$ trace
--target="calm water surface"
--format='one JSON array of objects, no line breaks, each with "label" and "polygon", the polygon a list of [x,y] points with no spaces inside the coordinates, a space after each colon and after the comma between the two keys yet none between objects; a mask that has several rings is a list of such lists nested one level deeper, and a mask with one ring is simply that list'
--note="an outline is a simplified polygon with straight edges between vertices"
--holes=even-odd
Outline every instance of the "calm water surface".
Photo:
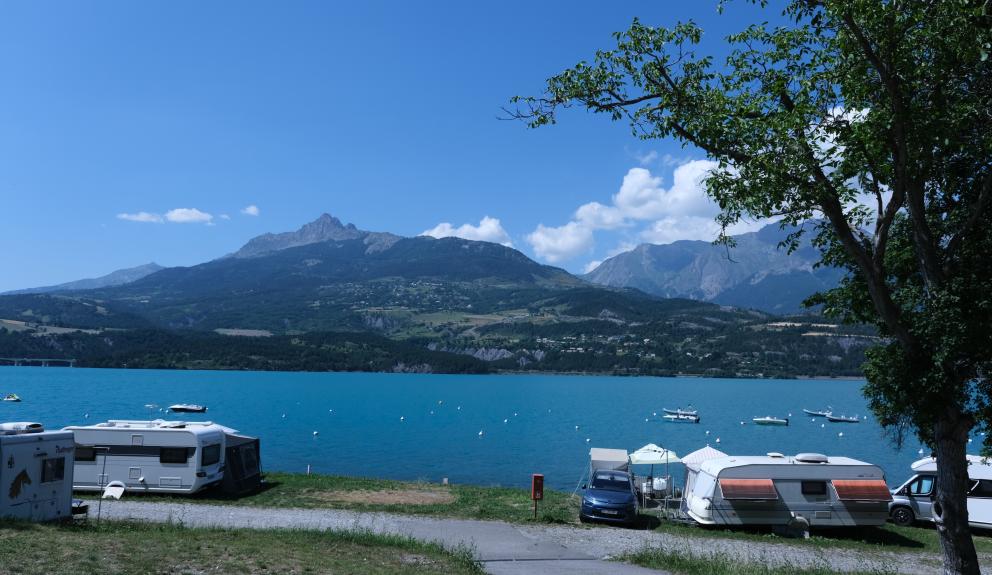
[{"label": "calm water surface", "polygon": [[[897,451],[867,412],[860,381],[766,380],[631,378],[588,376],[483,376],[130,370],[0,367],[0,393],[17,392],[23,403],[0,402],[0,421],[39,421],[50,429],[113,419],[165,418],[215,421],[262,439],[263,466],[269,470],[304,471],[308,464],[321,473],[440,481],[443,476],[457,483],[524,486],[532,473],[544,473],[549,487],[572,490],[586,470],[589,447],[624,448],[631,451],[651,441],[683,454],[709,444],[731,454],[795,453],[807,451],[850,456],[883,466],[891,486],[905,479],[920,447],[913,439]],[[803,416],[802,408],[819,409],[829,405],[838,413],[869,417],[860,424],[833,424]],[[662,408],[691,405],[700,410],[700,425],[662,422]],[[208,414],[161,414],[143,407],[150,402],[164,407],[177,402],[207,404]],[[792,413],[790,427],[756,427],[750,418],[768,415],[784,417]],[[682,466],[672,466],[674,475],[682,477]],[[972,445],[976,454],[981,442],[977,437]]]}]

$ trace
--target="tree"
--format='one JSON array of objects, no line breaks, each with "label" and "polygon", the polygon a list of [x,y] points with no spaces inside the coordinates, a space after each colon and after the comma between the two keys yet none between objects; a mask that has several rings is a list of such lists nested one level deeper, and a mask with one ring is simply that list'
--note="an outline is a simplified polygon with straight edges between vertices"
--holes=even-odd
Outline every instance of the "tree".
[{"label": "tree", "polygon": [[971,0],[793,0],[784,8],[787,26],[755,24],[727,38],[732,50],[723,66],[696,52],[703,32],[692,21],[661,29],[635,21],[627,31],[615,35],[616,46],[549,79],[543,96],[514,98],[517,108],[510,113],[535,127],[554,123],[561,109],[576,106],[628,122],[637,136],[647,139],[671,137],[702,150],[719,165],[705,181],[707,192],[720,205],[723,228],[745,217],[777,217],[800,228],[785,244],[794,250],[801,234],[813,231],[825,263],[849,270],[840,287],[813,298],[829,313],[851,321],[874,323],[886,339],[867,354],[865,393],[876,416],[899,439],[913,431],[935,451],[938,463],[936,514],[946,573],[978,574],[979,566],[968,526],[966,449],[970,432],[992,422],[988,369],[992,361],[992,257],[992,199],[992,39],[989,3]]}]

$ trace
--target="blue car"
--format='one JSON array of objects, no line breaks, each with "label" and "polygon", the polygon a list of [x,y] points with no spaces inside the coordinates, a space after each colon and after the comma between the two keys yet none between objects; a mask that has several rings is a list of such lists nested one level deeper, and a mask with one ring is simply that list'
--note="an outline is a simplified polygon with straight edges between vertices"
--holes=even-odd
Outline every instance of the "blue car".
[{"label": "blue car", "polygon": [[580,510],[580,522],[599,521],[628,524],[634,523],[638,517],[638,502],[632,476],[627,472],[611,470],[598,470],[593,473],[591,482],[585,489]]}]

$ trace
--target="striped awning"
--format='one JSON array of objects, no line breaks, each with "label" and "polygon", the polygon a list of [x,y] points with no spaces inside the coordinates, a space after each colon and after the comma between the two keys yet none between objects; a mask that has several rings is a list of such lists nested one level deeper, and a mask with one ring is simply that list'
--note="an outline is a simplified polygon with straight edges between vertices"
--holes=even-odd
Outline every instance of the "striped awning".
[{"label": "striped awning", "polygon": [[732,479],[728,478],[719,480],[723,498],[729,500],[774,500],[778,499],[778,494],[771,479]]},{"label": "striped awning", "polygon": [[846,501],[872,501],[883,502],[892,501],[892,496],[886,483],[882,480],[833,480],[832,483],[837,493],[839,500]]}]

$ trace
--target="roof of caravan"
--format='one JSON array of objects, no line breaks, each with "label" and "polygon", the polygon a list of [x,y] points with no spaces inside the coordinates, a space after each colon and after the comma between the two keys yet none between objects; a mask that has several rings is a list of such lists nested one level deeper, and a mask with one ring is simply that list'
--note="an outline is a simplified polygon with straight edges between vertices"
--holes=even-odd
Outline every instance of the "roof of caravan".
[{"label": "roof of caravan", "polygon": [[598,448],[590,448],[590,459],[596,461],[627,462],[628,460],[628,454],[626,450],[622,449]]},{"label": "roof of caravan", "polygon": [[237,433],[238,431],[209,421],[190,422],[186,421],[172,421],[157,419],[155,420],[115,420],[83,426],[69,426],[63,429],[68,430],[127,430],[136,431],[140,430],[149,431],[177,431],[197,433],[202,433],[218,431],[229,434]]},{"label": "roof of caravan", "polygon": [[[967,455],[967,459],[969,464],[969,477],[973,479],[992,479],[992,459],[974,455]],[[911,465],[911,469],[916,472],[936,472],[936,459],[931,457],[918,460]]]},{"label": "roof of caravan", "polygon": [[790,466],[794,465],[814,467],[837,466],[875,466],[872,464],[846,457],[832,456],[828,457],[826,463],[807,463],[796,461],[795,456],[772,457],[763,454],[762,456],[730,456],[703,461],[700,466],[701,470],[711,475],[715,476],[725,469],[757,465],[771,465]]}]

